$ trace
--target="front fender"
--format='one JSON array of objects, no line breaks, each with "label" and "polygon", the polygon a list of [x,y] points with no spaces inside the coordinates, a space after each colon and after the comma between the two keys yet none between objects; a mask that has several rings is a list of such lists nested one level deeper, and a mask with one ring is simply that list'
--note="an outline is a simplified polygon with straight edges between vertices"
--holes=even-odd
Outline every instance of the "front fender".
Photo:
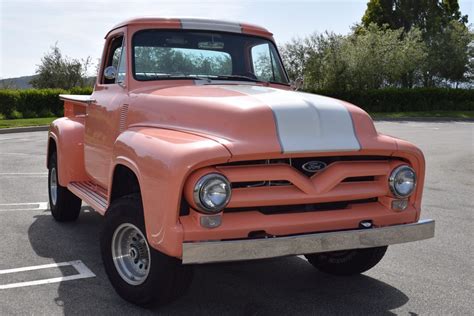
[{"label": "front fender", "polygon": [[426,169],[426,164],[424,155],[422,151],[417,147],[413,144],[407,141],[400,139],[394,138],[397,144],[397,151],[393,154],[398,157],[404,158],[410,162],[410,164],[414,169],[416,173],[417,179],[416,189],[414,193],[410,198],[416,208],[417,212],[415,220],[417,221],[420,219],[422,196],[423,192]]},{"label": "front fender", "polygon": [[[85,171],[84,158],[84,118],[80,117],[65,117],[54,120],[50,125],[48,137],[48,154],[50,151],[51,141],[55,140],[58,160],[58,178],[59,182],[62,186],[66,186],[73,181],[86,181],[89,179]],[[49,166],[49,154],[47,157],[47,166]]]},{"label": "front fender", "polygon": [[[152,247],[170,256],[181,257],[182,253],[183,232],[179,219],[179,209],[185,180],[190,173],[198,168],[208,165],[224,163],[230,160],[230,154],[226,148],[215,141],[196,135],[172,130],[144,127],[137,127],[124,132],[118,137],[114,146],[112,166],[109,179],[113,181],[113,171],[116,165],[124,165],[130,168],[136,175],[139,182],[143,204],[145,224],[148,241]],[[109,188],[113,185],[111,181]]]}]

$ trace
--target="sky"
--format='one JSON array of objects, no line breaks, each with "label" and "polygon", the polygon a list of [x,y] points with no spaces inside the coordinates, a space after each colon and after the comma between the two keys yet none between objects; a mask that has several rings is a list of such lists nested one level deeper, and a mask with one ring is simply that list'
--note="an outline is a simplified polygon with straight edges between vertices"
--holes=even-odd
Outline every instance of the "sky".
[{"label": "sky", "polygon": [[[230,20],[262,25],[272,32],[278,44],[282,44],[296,37],[303,37],[315,32],[330,31],[341,34],[350,33],[350,27],[359,22],[366,8],[367,0],[220,0],[139,0],[131,1],[109,0],[82,1],[66,0],[0,0],[0,78],[8,78],[34,74],[36,67],[40,62],[42,56],[56,43],[63,53],[71,58],[84,59],[90,56],[94,62],[101,56],[105,34],[116,24],[131,17],[144,16],[187,16]],[[474,21],[474,0],[460,0],[461,13],[470,15],[470,22]]]}]

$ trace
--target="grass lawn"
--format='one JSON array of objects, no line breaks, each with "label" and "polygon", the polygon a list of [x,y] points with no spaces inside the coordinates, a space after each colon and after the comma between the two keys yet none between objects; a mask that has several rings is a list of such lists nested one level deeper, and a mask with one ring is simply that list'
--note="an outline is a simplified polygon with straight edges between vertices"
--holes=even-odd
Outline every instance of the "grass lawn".
[{"label": "grass lawn", "polygon": [[56,119],[56,117],[51,117],[49,118],[39,118],[17,119],[13,119],[9,120],[5,119],[0,119],[0,128],[8,128],[23,127],[38,126],[49,125],[52,121]]},{"label": "grass lawn", "polygon": [[436,118],[459,119],[474,119],[474,111],[428,111],[424,112],[405,112],[383,113],[371,113],[371,116],[376,119],[392,119],[415,118]]}]

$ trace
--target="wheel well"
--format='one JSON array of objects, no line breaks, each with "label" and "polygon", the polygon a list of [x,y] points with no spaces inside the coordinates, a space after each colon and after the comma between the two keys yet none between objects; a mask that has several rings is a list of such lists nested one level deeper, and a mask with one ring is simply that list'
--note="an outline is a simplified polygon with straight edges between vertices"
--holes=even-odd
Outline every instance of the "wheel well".
[{"label": "wheel well", "polygon": [[140,193],[140,188],[138,180],[135,174],[132,170],[125,166],[121,165],[116,165],[113,176],[111,195],[110,200],[111,202],[116,199],[123,196],[135,193]]},{"label": "wheel well", "polygon": [[53,138],[49,138],[48,146],[47,161],[47,166],[49,169],[49,160],[52,154],[52,153],[57,151],[57,146],[55,140]]}]

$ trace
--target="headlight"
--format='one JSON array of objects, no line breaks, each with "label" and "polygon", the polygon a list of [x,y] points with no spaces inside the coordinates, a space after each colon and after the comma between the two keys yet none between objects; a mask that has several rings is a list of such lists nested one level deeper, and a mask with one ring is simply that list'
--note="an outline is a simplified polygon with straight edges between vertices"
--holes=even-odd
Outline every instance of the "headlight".
[{"label": "headlight", "polygon": [[416,186],[416,175],[414,170],[410,167],[406,165],[402,165],[394,169],[391,174],[389,180],[389,185],[392,192],[396,197],[401,198],[406,198],[412,194]]},{"label": "headlight", "polygon": [[227,178],[220,174],[212,173],[201,177],[194,188],[194,201],[201,211],[208,213],[217,213],[224,209],[230,200],[231,194],[231,186]]}]

